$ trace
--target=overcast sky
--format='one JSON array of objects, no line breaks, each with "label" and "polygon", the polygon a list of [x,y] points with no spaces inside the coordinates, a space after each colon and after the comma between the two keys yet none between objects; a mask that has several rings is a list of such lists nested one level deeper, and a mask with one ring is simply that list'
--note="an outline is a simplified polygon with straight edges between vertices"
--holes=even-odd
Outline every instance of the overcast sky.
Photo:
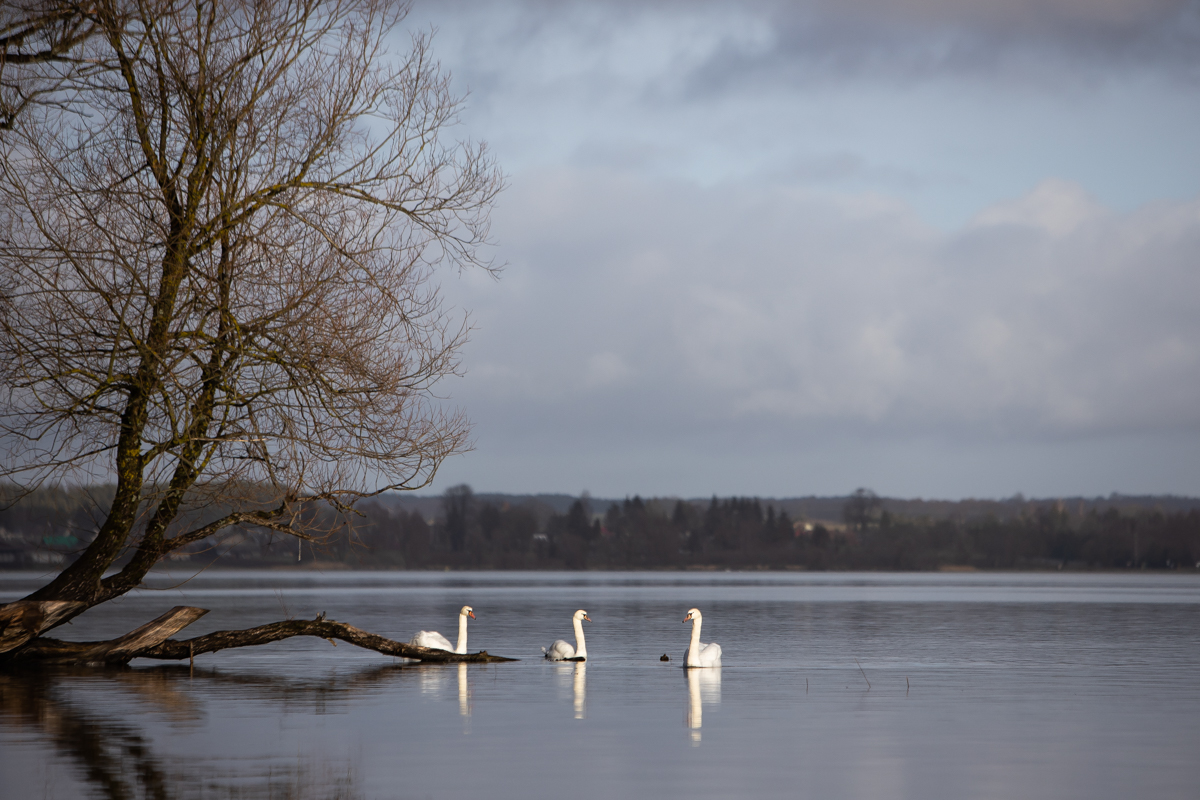
[{"label": "overcast sky", "polygon": [[863,485],[889,496],[946,498],[1200,492],[1200,4],[1162,0],[817,0],[813,2],[551,2],[418,0],[409,23],[436,27],[435,52],[470,99],[458,134],[488,141],[510,178],[494,217],[495,256],[507,265],[499,282],[483,274],[443,275],[447,303],[470,312],[476,331],[462,358],[467,375],[440,388],[474,420],[476,450],[445,462],[433,491],[465,481],[479,491],[706,496],[843,494]]}]

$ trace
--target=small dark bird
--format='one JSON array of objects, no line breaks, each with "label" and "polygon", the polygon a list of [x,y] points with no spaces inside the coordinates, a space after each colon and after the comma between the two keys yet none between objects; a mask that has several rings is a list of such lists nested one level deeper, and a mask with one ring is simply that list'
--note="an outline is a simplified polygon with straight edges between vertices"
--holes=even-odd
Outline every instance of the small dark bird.
[{"label": "small dark bird", "polygon": [[665,662],[670,661],[670,657],[666,654],[664,654],[660,657],[660,661]]}]

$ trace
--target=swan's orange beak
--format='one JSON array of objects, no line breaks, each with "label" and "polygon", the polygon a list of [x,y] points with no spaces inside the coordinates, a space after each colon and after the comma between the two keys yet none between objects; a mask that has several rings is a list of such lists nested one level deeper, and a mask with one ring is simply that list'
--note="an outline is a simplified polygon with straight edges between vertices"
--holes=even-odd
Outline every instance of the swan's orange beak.
[{"label": "swan's orange beak", "polygon": [[583,620],[590,621],[588,622],[592,621],[589,616],[585,615],[583,618]]},{"label": "swan's orange beak", "polygon": [[468,611],[468,616],[473,619],[477,619],[476,618],[474,614],[473,611]]},{"label": "swan's orange beak", "polygon": [[692,619],[690,614],[689,614],[682,620],[683,624]]}]

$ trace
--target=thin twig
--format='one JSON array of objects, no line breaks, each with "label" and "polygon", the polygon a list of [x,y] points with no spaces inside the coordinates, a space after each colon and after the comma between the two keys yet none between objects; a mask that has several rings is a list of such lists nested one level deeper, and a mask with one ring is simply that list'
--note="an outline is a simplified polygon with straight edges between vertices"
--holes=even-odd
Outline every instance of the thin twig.
[{"label": "thin twig", "polygon": [[868,687],[868,691],[870,691],[871,687],[869,680],[865,674],[865,672],[859,663],[857,658],[855,658],[856,665],[857,665],[863,675],[864,679],[867,683]]},{"label": "thin twig", "polygon": [[290,611],[283,598],[282,592],[278,589],[274,589],[274,593],[277,599],[280,604],[286,619],[288,620],[292,620],[293,616]]}]

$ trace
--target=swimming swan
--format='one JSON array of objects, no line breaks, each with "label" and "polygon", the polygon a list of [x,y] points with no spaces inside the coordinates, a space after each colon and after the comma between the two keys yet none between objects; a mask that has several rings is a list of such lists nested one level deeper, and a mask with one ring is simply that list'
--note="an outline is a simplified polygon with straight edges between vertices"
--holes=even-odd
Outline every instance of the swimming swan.
[{"label": "swimming swan", "polygon": [[572,648],[570,644],[563,640],[557,640],[548,648],[542,648],[546,659],[557,661],[568,660],[585,661],[587,656],[586,647],[582,625],[583,620],[591,621],[585,610],[579,609],[573,616],[573,623],[576,641],[576,647]]},{"label": "swimming swan", "polygon": [[722,651],[720,645],[715,643],[703,644],[700,641],[702,618],[701,612],[695,608],[691,608],[682,622],[693,621],[693,628],[690,643],[685,655],[685,667],[720,667]]},{"label": "swimming swan", "polygon": [[471,606],[463,606],[459,613],[459,627],[457,645],[453,647],[447,638],[435,631],[420,631],[411,638],[409,644],[433,649],[449,651],[458,654],[465,654],[467,646],[467,617],[476,619]]}]

